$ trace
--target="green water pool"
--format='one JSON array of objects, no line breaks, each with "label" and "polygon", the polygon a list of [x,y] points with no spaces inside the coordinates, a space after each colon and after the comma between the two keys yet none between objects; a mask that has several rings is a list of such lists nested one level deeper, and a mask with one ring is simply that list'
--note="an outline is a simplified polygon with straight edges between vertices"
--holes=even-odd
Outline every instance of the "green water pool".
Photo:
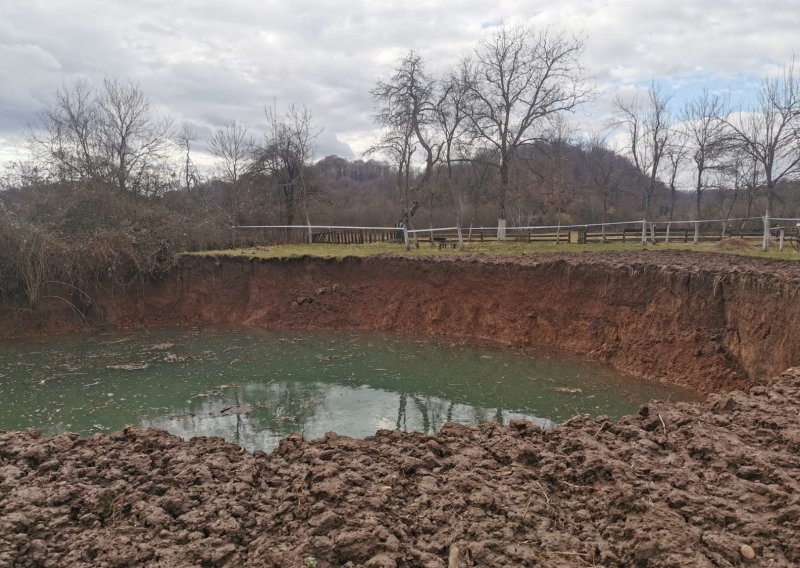
[{"label": "green water pool", "polygon": [[445,422],[476,423],[492,420],[504,423],[520,417],[548,427],[577,414],[619,416],[636,411],[640,404],[652,399],[692,400],[700,398],[692,392],[635,379],[605,365],[562,354],[518,351],[380,334],[327,332],[274,332],[233,329],[160,329],[143,331],[61,337],[0,344],[0,430],[38,429],[48,434],[70,431],[85,435],[119,430],[129,425],[163,428],[182,437],[219,436],[253,450],[270,451],[286,435],[296,432],[313,439],[329,431],[362,438],[382,428],[435,433]]}]

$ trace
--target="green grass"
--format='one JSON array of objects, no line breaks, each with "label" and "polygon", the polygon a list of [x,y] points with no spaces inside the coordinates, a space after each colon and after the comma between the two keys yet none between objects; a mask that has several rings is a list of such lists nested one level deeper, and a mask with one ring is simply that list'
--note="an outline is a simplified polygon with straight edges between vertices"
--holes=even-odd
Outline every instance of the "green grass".
[{"label": "green grass", "polygon": [[712,254],[724,254],[786,260],[800,260],[800,255],[788,244],[781,253],[775,244],[768,253],[762,252],[756,243],[728,242],[701,243],[697,245],[682,243],[674,243],[643,246],[639,243],[607,243],[575,244],[498,242],[468,243],[463,250],[447,248],[442,251],[426,242],[420,242],[418,248],[413,246],[409,252],[400,244],[390,243],[356,244],[347,245],[337,244],[307,244],[263,246],[225,250],[215,250],[187,253],[192,256],[269,259],[293,258],[307,256],[323,258],[365,257],[379,255],[389,255],[410,257],[461,256],[519,256],[544,253],[621,252],[648,250],[656,251],[673,250],[686,250]]}]

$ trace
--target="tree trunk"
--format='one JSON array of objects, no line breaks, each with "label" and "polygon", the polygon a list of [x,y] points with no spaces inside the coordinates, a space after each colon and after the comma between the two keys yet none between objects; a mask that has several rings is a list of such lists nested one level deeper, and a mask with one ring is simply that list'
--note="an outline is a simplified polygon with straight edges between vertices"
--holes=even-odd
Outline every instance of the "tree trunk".
[{"label": "tree trunk", "polygon": [[292,182],[290,182],[284,185],[284,190],[286,210],[286,225],[293,225],[294,219],[295,208],[294,189]]},{"label": "tree trunk", "polygon": [[699,222],[698,222],[701,218],[701,210],[702,188],[702,170],[698,171],[696,190],[696,217],[694,227],[694,233],[693,244],[696,245],[699,243]]},{"label": "tree trunk", "polygon": [[767,212],[772,211],[774,212],[775,184],[770,179],[767,185],[768,195]]},{"label": "tree trunk", "polygon": [[[652,191],[648,193],[647,199],[647,203],[645,213],[645,227],[649,223],[650,211],[652,199]],[[651,242],[655,245],[656,243],[655,230],[651,223]]]},{"label": "tree trunk", "polygon": [[674,210],[676,199],[677,192],[675,186],[671,185],[670,189],[671,195],[671,200],[669,217],[669,221],[674,221]]},{"label": "tree trunk", "polygon": [[309,216],[308,213],[307,206],[304,206],[305,217],[306,219],[306,223],[308,227],[308,243],[311,244],[313,243],[313,236],[312,229]]},{"label": "tree trunk", "polygon": [[189,193],[191,188],[190,183],[190,157],[188,147],[188,143],[187,146],[186,160],[185,169],[185,184],[186,192]]},{"label": "tree trunk", "polygon": [[506,241],[506,198],[509,186],[509,166],[507,162],[507,158],[503,158],[501,162],[500,173],[500,190],[498,206],[498,218],[497,241]]},{"label": "tree trunk", "polygon": [[605,243],[606,241],[606,230],[607,212],[607,208],[608,198],[606,194],[603,199],[603,212],[601,232],[602,234],[602,242]]}]

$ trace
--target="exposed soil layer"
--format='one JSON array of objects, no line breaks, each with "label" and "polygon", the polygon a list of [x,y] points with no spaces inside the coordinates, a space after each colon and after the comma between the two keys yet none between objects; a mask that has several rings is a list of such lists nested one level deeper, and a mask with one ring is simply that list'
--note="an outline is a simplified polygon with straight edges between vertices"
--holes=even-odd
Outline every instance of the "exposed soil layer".
[{"label": "exposed soil layer", "polygon": [[[88,313],[90,324],[113,326],[230,324],[266,328],[308,328],[393,331],[492,341],[519,346],[556,347],[588,354],[636,375],[691,387],[705,393],[744,388],[800,362],[800,263],[674,251],[654,252],[548,254],[506,258],[417,258],[379,257],[332,260],[315,259],[269,260],[185,258],[180,267],[160,280],[143,286],[104,288],[93,294],[95,302]],[[0,316],[4,336],[70,330],[81,323],[64,302],[55,301],[34,313],[24,312],[16,319]]]},{"label": "exposed soil layer", "polygon": [[196,439],[186,442],[160,431],[131,429],[112,435],[43,437],[35,433],[0,433],[0,566],[313,566],[426,567],[503,566],[800,566],[800,368],[750,391],[713,395],[704,404],[654,403],[617,422],[578,417],[548,432],[520,420],[505,428],[494,423],[471,427],[448,425],[436,437],[383,430],[363,441],[332,435],[310,443],[296,435],[285,439],[272,455],[252,455],[219,439]]}]

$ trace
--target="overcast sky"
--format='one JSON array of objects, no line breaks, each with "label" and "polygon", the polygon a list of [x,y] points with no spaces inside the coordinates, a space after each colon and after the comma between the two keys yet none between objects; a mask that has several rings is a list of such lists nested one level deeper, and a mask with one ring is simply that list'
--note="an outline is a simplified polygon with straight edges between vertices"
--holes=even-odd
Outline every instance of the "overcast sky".
[{"label": "overcast sky", "polygon": [[800,46],[800,0],[532,0],[514,1],[442,0],[425,2],[274,0],[131,0],[120,2],[109,0],[0,0],[0,161],[15,158],[27,124],[32,123],[58,87],[77,77],[100,81],[105,76],[139,81],[158,111],[172,116],[177,124],[192,123],[204,137],[233,117],[257,128],[263,121],[263,107],[275,99],[279,109],[293,102],[309,106],[324,132],[318,143],[317,156],[334,153],[348,157],[365,149],[374,134],[369,90],[379,76],[388,74],[395,60],[410,48],[418,49],[435,70],[446,67],[471,50],[480,37],[505,21],[562,28],[586,38],[585,64],[600,93],[599,99],[578,118],[587,129],[601,123],[614,93],[643,87],[655,79],[674,91],[677,103],[706,87],[732,90],[735,96],[748,93],[759,77],[786,62]]}]

